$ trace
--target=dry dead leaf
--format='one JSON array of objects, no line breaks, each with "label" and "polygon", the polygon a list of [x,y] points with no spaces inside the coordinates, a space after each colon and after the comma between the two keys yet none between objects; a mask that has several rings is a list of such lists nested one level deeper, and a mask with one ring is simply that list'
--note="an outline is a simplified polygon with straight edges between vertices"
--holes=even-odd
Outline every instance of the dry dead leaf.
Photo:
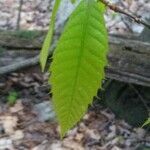
[{"label": "dry dead leaf", "polygon": [[74,139],[79,142],[81,142],[82,138],[83,140],[84,135],[80,133],[77,133]]},{"label": "dry dead leaf", "polygon": [[87,136],[93,139],[98,140],[101,138],[100,134],[94,131],[95,130],[87,129],[86,132]]},{"label": "dry dead leaf", "polygon": [[1,138],[0,141],[0,150],[6,150],[6,149],[10,150],[14,150],[12,142],[12,140],[5,138]]},{"label": "dry dead leaf", "polygon": [[11,134],[11,139],[14,141],[20,140],[24,138],[24,134],[22,130],[16,130],[12,136]]},{"label": "dry dead leaf", "polygon": [[7,115],[9,116],[1,116],[0,119],[0,123],[3,125],[5,133],[10,135],[14,133],[14,129],[17,125],[18,118],[15,116],[11,116]]},{"label": "dry dead leaf", "polygon": [[70,150],[85,150],[84,147],[81,146],[81,144],[72,140],[64,139],[62,144],[64,147],[69,149]]},{"label": "dry dead leaf", "polygon": [[16,113],[23,110],[23,106],[21,100],[17,100],[15,105],[12,107],[10,107],[10,112],[12,113]]}]

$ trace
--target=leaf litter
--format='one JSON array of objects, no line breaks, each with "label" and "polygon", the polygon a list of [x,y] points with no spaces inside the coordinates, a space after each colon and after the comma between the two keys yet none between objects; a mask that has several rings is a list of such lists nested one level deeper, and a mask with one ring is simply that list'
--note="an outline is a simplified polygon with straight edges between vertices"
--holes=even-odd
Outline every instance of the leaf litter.
[{"label": "leaf litter", "polygon": [[[7,94],[9,90],[13,89],[17,90],[18,85],[20,87],[20,82],[22,81],[28,84],[36,82],[34,85],[27,89],[25,84],[21,85],[21,89],[18,98],[13,106],[9,106],[5,101],[1,102],[0,109],[0,149],[19,150],[71,150],[136,150],[139,146],[150,147],[150,136],[149,132],[144,129],[140,128],[134,128],[126,123],[124,120],[120,120],[116,118],[114,114],[107,108],[105,108],[99,104],[93,104],[80,122],[71,130],[67,134],[63,140],[60,139],[59,132],[60,130],[56,120],[55,119],[55,114],[52,108],[51,99],[49,103],[49,99],[44,97],[50,87],[48,86],[42,90],[39,97],[37,89],[33,86],[43,87],[48,79],[48,75],[46,73],[43,77],[39,72],[33,72],[41,77],[42,81],[37,81],[34,77],[33,73],[27,71],[26,73],[14,73],[17,78],[18,82],[10,86],[8,91],[4,88],[5,92],[1,96],[3,100],[5,99]],[[8,81],[11,82],[13,74],[11,74],[3,78],[3,83],[7,86],[6,80],[10,80]],[[25,78],[30,77],[30,82]],[[31,96],[32,91],[34,94]]]}]

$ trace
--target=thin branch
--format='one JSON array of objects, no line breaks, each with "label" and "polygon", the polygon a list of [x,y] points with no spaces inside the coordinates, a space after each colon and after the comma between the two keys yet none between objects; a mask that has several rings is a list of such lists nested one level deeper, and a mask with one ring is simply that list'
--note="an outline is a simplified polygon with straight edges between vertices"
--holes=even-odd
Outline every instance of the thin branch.
[{"label": "thin branch", "polygon": [[20,26],[21,14],[23,2],[23,0],[20,0],[19,3],[18,16],[17,21],[16,30],[19,30],[20,28]]},{"label": "thin branch", "polygon": [[111,4],[109,1],[105,0],[98,0],[100,1],[112,10],[119,13],[123,14],[129,17],[139,24],[141,24],[149,28],[150,30],[150,24],[148,24],[148,23],[144,21],[140,18],[128,12],[127,12],[121,8],[115,5],[116,4]]},{"label": "thin branch", "polygon": [[[19,62],[11,64],[7,66],[1,67],[0,70],[0,75],[9,73],[14,71],[18,71],[17,70],[25,68],[36,65],[39,63],[39,56],[40,58],[39,54],[31,58],[29,58],[26,60],[22,61],[18,63]],[[49,56],[51,56],[53,52],[53,51],[56,46],[57,39],[56,38],[53,42],[53,44],[52,44],[50,49],[49,50]]]}]

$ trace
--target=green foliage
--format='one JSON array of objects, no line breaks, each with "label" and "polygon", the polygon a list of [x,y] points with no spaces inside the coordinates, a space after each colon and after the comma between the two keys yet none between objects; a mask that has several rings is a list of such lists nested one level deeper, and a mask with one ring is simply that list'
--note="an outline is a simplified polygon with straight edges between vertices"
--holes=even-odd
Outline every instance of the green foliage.
[{"label": "green foliage", "polygon": [[38,37],[39,32],[35,31],[27,31],[19,30],[21,31],[16,31],[14,34],[14,36],[25,39],[32,39],[30,40],[34,39],[37,35]]},{"label": "green foliage", "polygon": [[148,118],[146,122],[142,125],[142,127],[147,126],[149,125],[150,127],[150,118]]},{"label": "green foliage", "polygon": [[57,11],[59,7],[61,0],[56,0],[54,6],[52,13],[52,14],[51,18],[48,32],[43,45],[40,55],[40,62],[42,70],[43,71],[44,71],[48,56],[48,51],[50,47],[52,41],[53,31],[54,33],[55,22]]},{"label": "green foliage", "polygon": [[[113,80],[109,81],[109,79],[107,84],[107,81],[104,87],[106,89],[102,92],[101,93],[102,96],[101,97],[103,103],[113,111],[116,115],[118,117],[125,120],[126,122],[135,127],[141,127],[149,115],[148,111],[145,106],[143,102],[141,100],[138,95],[132,87],[125,83]],[[145,99],[145,103],[147,103],[148,105],[149,100],[150,90],[149,88],[145,88],[140,86],[134,86],[138,89],[137,90],[139,89],[141,94],[142,94]]]},{"label": "green foliage", "polygon": [[70,18],[59,41],[53,56],[53,61],[50,70],[51,73],[50,82],[52,85],[53,101],[58,120],[60,124],[61,128],[61,133],[63,137],[66,131],[75,125],[85,113],[88,106],[92,101],[93,97],[97,94],[97,89],[101,86],[101,82],[104,77],[104,67],[107,63],[106,55],[108,48],[108,44],[107,33],[103,16],[103,5],[100,6],[95,0],[82,0],[70,17]]},{"label": "green foliage", "polygon": [[0,46],[0,54],[4,52],[6,50],[4,48]]},{"label": "green foliage", "polygon": [[150,146],[143,143],[139,144],[139,146],[135,149],[138,150],[150,150]]},{"label": "green foliage", "polygon": [[18,95],[19,94],[15,91],[10,91],[7,98],[8,104],[11,106],[13,106],[16,102]]},{"label": "green foliage", "polygon": [[76,1],[77,0],[70,0],[73,5]]}]

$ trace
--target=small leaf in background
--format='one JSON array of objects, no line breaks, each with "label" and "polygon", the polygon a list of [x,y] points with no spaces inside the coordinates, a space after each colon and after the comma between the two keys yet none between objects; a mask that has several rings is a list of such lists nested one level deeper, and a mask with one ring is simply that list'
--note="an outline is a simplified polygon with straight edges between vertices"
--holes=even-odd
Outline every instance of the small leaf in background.
[{"label": "small leaf in background", "polygon": [[11,91],[10,93],[9,91],[9,94],[7,98],[8,104],[11,106],[13,106],[16,102],[18,95],[19,94],[15,91]]},{"label": "small leaf in background", "polygon": [[73,5],[76,1],[77,0],[70,0]]},{"label": "small leaf in background", "polygon": [[44,71],[46,64],[48,56],[48,53],[50,52],[48,52],[51,45],[53,33],[54,33],[55,23],[56,16],[61,0],[56,0],[54,6],[52,13],[52,14],[51,18],[48,32],[44,41],[44,43],[42,49],[40,53],[40,62],[42,70],[43,71]]},{"label": "small leaf in background", "polygon": [[57,117],[61,127],[61,134],[63,137],[65,133],[78,122],[85,113],[87,109],[93,98],[97,93],[98,88],[101,87],[101,82],[104,78],[104,68],[108,62],[106,58],[108,47],[108,42],[107,33],[103,16],[103,5],[101,6],[94,0],[82,0],[70,17],[70,18],[59,41],[53,56],[53,61],[50,70],[51,74],[50,78],[50,82],[52,86],[53,101]]},{"label": "small leaf in background", "polygon": [[141,126],[143,127],[149,125],[150,127],[150,118],[148,118],[146,122]]}]

